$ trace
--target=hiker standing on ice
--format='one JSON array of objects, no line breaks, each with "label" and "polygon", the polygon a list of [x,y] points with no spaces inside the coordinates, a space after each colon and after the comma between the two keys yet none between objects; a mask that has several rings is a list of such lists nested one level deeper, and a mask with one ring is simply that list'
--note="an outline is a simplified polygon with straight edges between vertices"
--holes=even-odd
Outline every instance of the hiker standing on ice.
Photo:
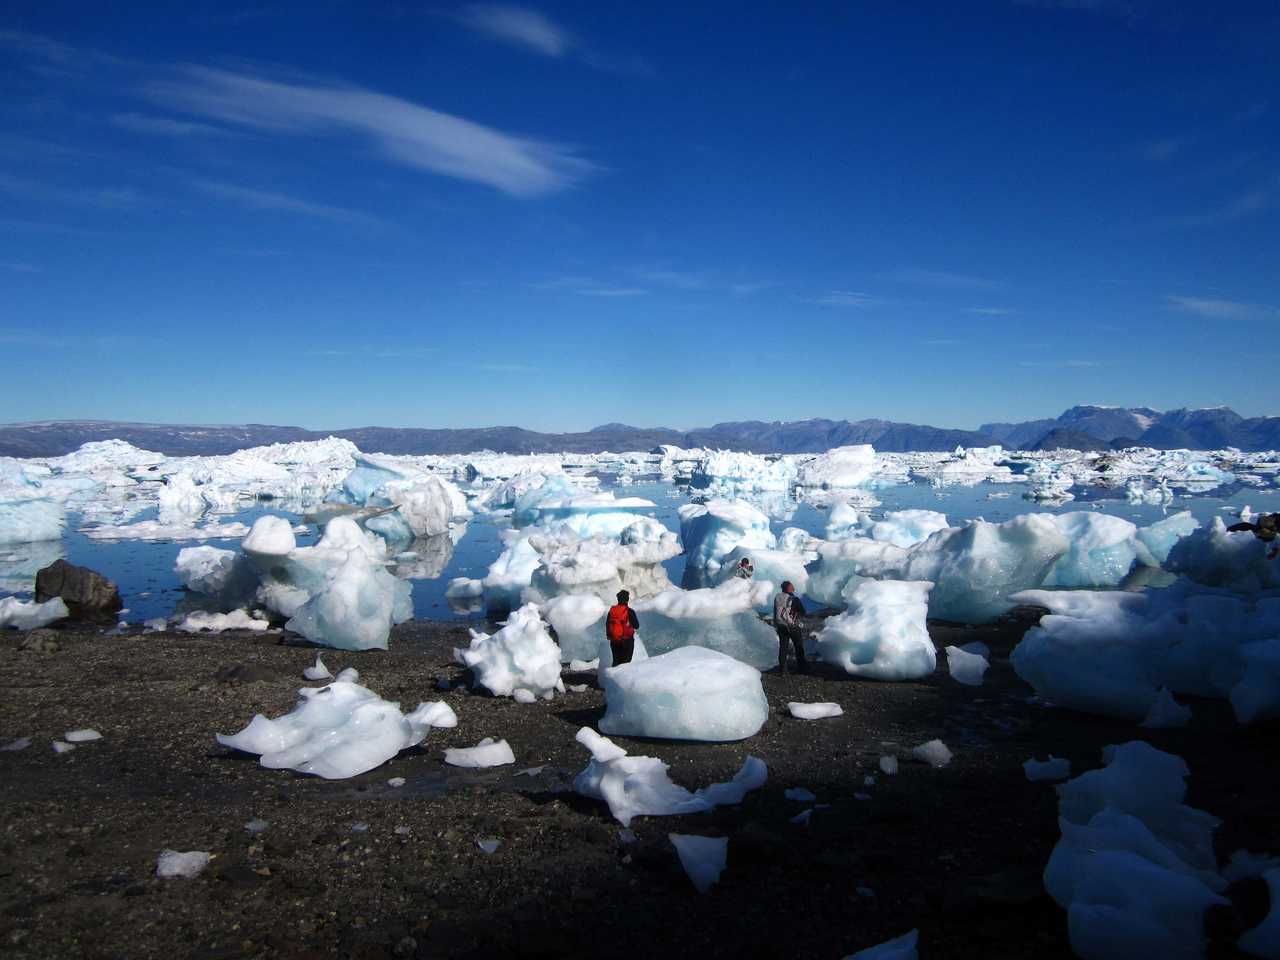
[{"label": "hiker standing on ice", "polygon": [[635,634],[639,626],[638,616],[629,606],[629,592],[621,589],[616,596],[618,601],[608,612],[606,619],[606,636],[609,641],[613,667],[631,662],[634,651]]},{"label": "hiker standing on ice", "polygon": [[1227,527],[1228,532],[1251,532],[1260,540],[1267,544],[1272,546],[1267,555],[1267,560],[1275,559],[1280,552],[1280,545],[1274,545],[1280,533],[1280,513],[1261,514],[1255,522],[1240,522]]},{"label": "hiker standing on ice", "polygon": [[789,581],[784,581],[781,585],[781,592],[774,597],[774,624],[779,640],[779,670],[781,674],[787,674],[788,642],[794,647],[797,663],[797,672],[803,674],[808,672],[799,620],[806,612],[801,601],[794,593],[794,585]]},{"label": "hiker standing on ice", "polygon": [[749,580],[753,578],[754,572],[754,566],[749,557],[742,557],[734,570],[733,577]]}]

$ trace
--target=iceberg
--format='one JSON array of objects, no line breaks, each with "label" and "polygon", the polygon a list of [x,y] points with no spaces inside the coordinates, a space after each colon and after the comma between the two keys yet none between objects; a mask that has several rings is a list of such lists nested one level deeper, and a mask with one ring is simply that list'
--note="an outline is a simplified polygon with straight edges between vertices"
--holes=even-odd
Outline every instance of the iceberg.
[{"label": "iceberg", "polygon": [[57,540],[61,538],[66,520],[65,508],[55,501],[41,497],[36,489],[24,487],[0,486],[0,545]]},{"label": "iceberg", "polygon": [[958,646],[946,646],[945,651],[948,661],[949,673],[953,679],[962,684],[972,686],[980,686],[983,682],[984,675],[989,666],[988,658],[975,653],[968,652]]},{"label": "iceberg", "polygon": [[443,726],[438,704],[422,703],[412,714],[402,714],[398,705],[384,700],[353,681],[339,679],[323,687],[299,689],[301,699],[291,712],[273,720],[259,713],[237,735],[217,735],[218,743],[243,752],[259,754],[261,766],[271,769],[289,769],[330,779],[344,779],[372,770],[400,752],[421,742],[432,726]]},{"label": "iceberg", "polygon": [[542,609],[542,616],[554,632],[560,651],[560,661],[570,663],[593,660],[600,647],[601,639],[604,635],[603,621],[609,605],[594,594],[565,594],[551,598]]},{"label": "iceberg", "polygon": [[890,543],[857,537],[835,542],[821,542],[816,546],[817,560],[808,565],[808,580],[804,594],[831,607],[843,607],[846,601],[845,593],[867,579],[888,580],[903,579],[901,571],[907,560],[908,550]]},{"label": "iceberg", "polygon": [[873,477],[876,471],[876,460],[874,448],[868,443],[835,448],[801,465],[798,472],[797,482],[800,486],[829,489],[853,488],[863,486]]},{"label": "iceberg", "polygon": [[1042,582],[1044,586],[1072,588],[1118,587],[1139,559],[1139,545],[1136,540],[1137,526],[1121,518],[1094,512],[1076,511],[1050,516],[1068,543],[1067,552],[1058,559]]},{"label": "iceberg", "polygon": [[817,656],[826,662],[839,666],[849,674],[882,680],[916,679],[931,674],[936,666],[935,648],[925,626],[931,583],[884,580],[860,582],[848,595],[849,607],[846,612],[829,618],[817,638]]},{"label": "iceberg", "polygon": [[1196,582],[1207,586],[1224,587],[1240,593],[1251,593],[1280,588],[1280,563],[1266,559],[1274,545],[1265,543],[1247,531],[1229,533],[1220,517],[1215,517],[1211,526],[1198,529],[1176,542],[1170,549],[1165,566],[1170,572],[1183,575]]},{"label": "iceberg", "polygon": [[41,628],[70,616],[70,611],[61,597],[56,597],[44,602],[24,601],[14,597],[0,598],[0,629],[13,628],[20,630],[32,630]]},{"label": "iceberg", "polygon": [[747,550],[773,549],[776,545],[776,539],[770,529],[768,516],[744,501],[711,500],[704,504],[685,504],[678,509],[681,525],[681,537],[687,557],[685,583],[689,587],[699,587],[714,582],[728,554],[739,546]]},{"label": "iceberg", "polygon": [[472,629],[469,649],[455,649],[455,657],[472,671],[476,684],[487,689],[495,696],[512,696],[522,690],[535,697],[551,700],[556,692],[564,692],[561,675],[561,650],[549,635],[535,604],[528,604],[513,613],[497,633],[492,636]]},{"label": "iceberg", "polygon": [[691,485],[696,488],[735,493],[787,492],[795,485],[796,468],[790,459],[762,457],[749,453],[729,451],[714,451],[706,454],[694,468],[691,478]]},{"label": "iceberg", "polygon": [[754,610],[771,601],[774,585],[766,581],[746,580],[735,578],[716,587],[691,590],[671,589],[631,604],[640,621],[640,633],[650,656],[657,656],[685,646],[704,647],[724,654],[760,670],[777,664],[778,640],[773,627],[758,618]]},{"label": "iceberg", "polygon": [[599,671],[608,709],[598,725],[604,734],[654,738],[719,742],[743,740],[757,733],[766,722],[769,710],[758,670],[724,654],[700,647],[689,646],[643,660]]},{"label": "iceberg", "polygon": [[1182,511],[1137,530],[1136,536],[1138,540],[1147,550],[1155,565],[1164,565],[1175,543],[1199,529],[1200,523],[1194,519],[1190,511]]}]

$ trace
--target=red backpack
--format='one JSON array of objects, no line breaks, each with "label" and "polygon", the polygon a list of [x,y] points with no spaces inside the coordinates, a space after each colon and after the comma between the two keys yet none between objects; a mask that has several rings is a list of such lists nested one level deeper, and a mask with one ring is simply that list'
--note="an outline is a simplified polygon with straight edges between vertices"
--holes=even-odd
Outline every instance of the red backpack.
[{"label": "red backpack", "polygon": [[606,637],[612,643],[623,642],[634,638],[634,630],[630,622],[630,607],[620,603],[610,608],[606,622]]}]

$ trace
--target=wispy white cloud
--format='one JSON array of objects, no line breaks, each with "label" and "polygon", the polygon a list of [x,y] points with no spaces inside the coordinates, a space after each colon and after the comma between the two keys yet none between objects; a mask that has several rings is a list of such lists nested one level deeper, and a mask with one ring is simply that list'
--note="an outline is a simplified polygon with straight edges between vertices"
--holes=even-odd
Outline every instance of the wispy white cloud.
[{"label": "wispy white cloud", "polygon": [[970,307],[962,309],[964,313],[983,316],[999,317],[1000,316],[1009,316],[1016,313],[1015,309],[1004,307]]},{"label": "wispy white cloud", "polygon": [[913,268],[902,268],[884,275],[884,279],[894,282],[927,286],[968,289],[993,289],[1002,286],[1000,282],[986,278],[961,273]]},{"label": "wispy white cloud", "polygon": [[1032,368],[1093,368],[1102,366],[1101,361],[1089,360],[1067,359],[1065,360],[1022,360],[1017,362],[1017,366]]},{"label": "wispy white cloud", "polygon": [[496,3],[473,3],[464,6],[458,16],[459,21],[471,28],[505,42],[551,57],[562,57],[575,43],[570,33],[536,10],[516,5]]},{"label": "wispy white cloud", "polygon": [[354,210],[317,203],[278,192],[262,190],[217,181],[195,180],[192,185],[209,194],[231,200],[249,209],[289,213],[343,222],[372,224],[381,222],[376,218]]},{"label": "wispy white cloud", "polygon": [[238,135],[236,131],[209,124],[172,118],[134,113],[123,113],[110,116],[110,122],[114,125],[134,132],[182,138],[196,136],[233,137]]},{"label": "wispy white cloud", "polygon": [[280,135],[296,135],[344,133],[370,139],[392,162],[462,180],[481,183],[514,195],[532,196],[564,189],[595,169],[568,147],[514,135],[395,97],[356,87],[331,86],[311,81],[269,79],[261,75],[188,65],[177,71],[171,79],[150,84],[146,92],[153,100],[180,111]]},{"label": "wispy white cloud", "polygon": [[1165,295],[1165,302],[1172,309],[1212,319],[1227,320],[1250,319],[1280,313],[1274,308],[1256,304],[1231,300],[1177,295]]},{"label": "wispy white cloud", "polygon": [[651,284],[686,290],[693,290],[704,289],[710,286],[710,281],[705,277],[697,273],[661,268],[638,268],[631,271],[632,275]]},{"label": "wispy white cloud", "polygon": [[563,277],[532,284],[535,289],[566,292],[578,295],[610,298],[639,296],[648,294],[649,290],[639,287],[613,284],[586,277]]},{"label": "wispy white cloud", "polygon": [[820,305],[859,308],[876,306],[885,302],[881,299],[866,293],[851,291],[830,291],[807,302]]},{"label": "wispy white cloud", "polygon": [[475,369],[487,372],[502,373],[530,373],[537,372],[541,369],[534,365],[515,363],[482,362],[470,366]]},{"label": "wispy white cloud", "polygon": [[43,203],[52,203],[115,210],[133,209],[142,203],[142,194],[134,188],[117,186],[80,188],[68,188],[26,178],[0,174],[0,193],[6,193],[16,197]]}]

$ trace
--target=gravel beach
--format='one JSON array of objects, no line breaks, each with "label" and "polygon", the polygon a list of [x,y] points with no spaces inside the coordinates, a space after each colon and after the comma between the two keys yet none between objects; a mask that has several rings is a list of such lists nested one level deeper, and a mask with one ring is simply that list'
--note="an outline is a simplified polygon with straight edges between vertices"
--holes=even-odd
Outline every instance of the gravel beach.
[{"label": "gravel beach", "polygon": [[[749,754],[767,762],[770,781],[739,805],[691,816],[636,819],[629,844],[603,804],[574,795],[570,783],[589,758],[573,734],[600,719],[605,703],[592,675],[566,676],[589,689],[529,705],[470,692],[450,652],[469,638],[462,623],[414,621],[394,629],[389,652],[323,652],[331,671],[356,666],[362,684],[405,707],[443,698],[460,722],[364,776],[333,782],[259,767],[256,759],[218,746],[213,734],[236,732],[259,711],[273,717],[291,709],[316,651],[270,633],[108,635],[83,627],[0,635],[0,745],[31,736],[30,747],[0,753],[0,951],[9,956],[118,958],[363,957],[840,957],[919,927],[922,958],[1069,957],[1065,915],[1044,893],[1040,875],[1058,835],[1053,786],[1026,781],[1021,765],[1027,758],[1066,757],[1076,774],[1099,765],[1101,747],[1138,738],[1185,758],[1191,769],[1189,803],[1224,819],[1216,840],[1223,860],[1237,849],[1280,853],[1280,765],[1274,763],[1276,724],[1240,729],[1224,702],[1194,701],[1191,726],[1166,731],[1076,714],[1036,702],[1008,665],[1008,653],[1040,611],[1023,609],[987,628],[929,624],[941,663],[930,680],[900,683],[853,680],[823,665],[809,676],[763,676],[772,714],[763,731],[745,742],[713,745],[614,738],[630,752],[661,757],[674,781],[691,789],[731,778]],[[693,890],[667,837],[671,832],[729,837],[727,870],[706,895]],[[978,640],[992,647],[992,666],[982,687],[963,687],[948,676],[942,647]],[[471,772],[443,765],[444,748],[475,745],[484,736],[507,739],[516,765]],[[158,879],[155,860],[164,849],[210,851],[215,859],[196,879]],[[835,701],[844,716],[814,722],[790,718],[787,701]],[[937,737],[955,753],[950,765],[936,769],[911,759],[910,748]],[[50,743],[76,728],[94,728],[104,737],[58,755]],[[793,786],[810,789],[820,804],[805,827],[789,820],[810,805],[783,798]],[[880,773],[883,755],[900,758],[896,776]],[[1211,957],[1237,956],[1232,947],[1214,942]],[[502,841],[492,855],[478,848],[480,838]],[[256,819],[268,824],[254,835],[244,825]]]}]

